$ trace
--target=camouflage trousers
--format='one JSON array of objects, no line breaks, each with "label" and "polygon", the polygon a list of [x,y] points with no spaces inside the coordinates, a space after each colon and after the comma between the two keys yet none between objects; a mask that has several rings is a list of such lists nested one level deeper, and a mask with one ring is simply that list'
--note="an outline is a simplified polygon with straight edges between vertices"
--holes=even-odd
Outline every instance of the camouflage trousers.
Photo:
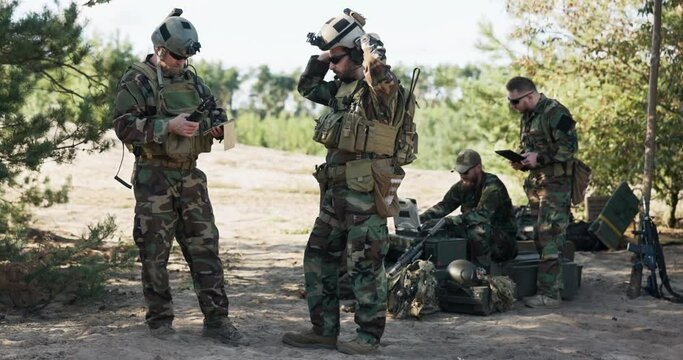
[{"label": "camouflage trousers", "polygon": [[537,235],[535,239],[536,247],[540,254],[540,260],[537,278],[537,293],[554,298],[558,297],[563,285],[561,266],[562,251],[566,238],[566,230],[570,222],[571,178],[566,176],[552,177],[538,174],[534,176],[529,176],[524,183],[524,188],[529,201],[529,207],[532,214],[537,216],[537,221],[535,225],[535,231]]},{"label": "camouflage trousers", "polygon": [[309,310],[314,332],[324,336],[337,336],[340,331],[339,289],[338,284],[342,254],[346,252],[347,256],[346,262],[351,281],[351,287],[359,305],[355,312],[355,321],[358,325],[357,336],[368,343],[377,344],[383,334],[386,319],[387,283],[384,265],[384,258],[388,250],[388,233],[385,218],[378,217],[372,193],[363,193],[350,190],[344,185],[326,189],[322,197],[321,208],[308,241],[304,255],[305,285]]},{"label": "camouflage trousers", "polygon": [[206,176],[200,169],[185,170],[165,168],[149,165],[137,165],[133,181],[136,201],[133,236],[139,252],[142,269],[143,294],[148,308],[146,319],[149,326],[154,328],[164,323],[172,323],[174,316],[167,267],[174,236],[180,247],[183,255],[189,266],[196,294],[203,314],[209,320],[228,316],[228,299],[224,289],[224,277],[223,268],[218,252],[218,243],[219,235],[215,223],[212,207],[208,196]]}]

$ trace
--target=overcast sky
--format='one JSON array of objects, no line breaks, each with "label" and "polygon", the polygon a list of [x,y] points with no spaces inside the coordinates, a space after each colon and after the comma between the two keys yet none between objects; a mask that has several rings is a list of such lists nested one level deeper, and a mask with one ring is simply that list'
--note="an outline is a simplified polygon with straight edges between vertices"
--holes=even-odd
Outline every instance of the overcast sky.
[{"label": "overcast sky", "polygon": [[[492,23],[497,36],[502,37],[510,31],[512,23],[505,12],[505,0],[421,0],[417,1],[391,0],[358,1],[302,0],[281,1],[271,0],[203,0],[181,1],[147,0],[113,0],[108,4],[99,5],[92,8],[81,7],[82,18],[87,19],[86,34],[112,40],[118,33],[119,39],[131,41],[136,52],[143,54],[152,51],[151,33],[175,6],[184,9],[183,16],[192,22],[198,30],[202,49],[196,58],[214,61],[220,60],[227,66],[246,68],[266,64],[276,70],[290,70],[303,67],[309,55],[317,53],[317,49],[305,42],[307,32],[317,32],[326,20],[341,13],[346,6],[367,17],[366,31],[378,33],[385,42],[389,63],[433,65],[444,63],[464,65],[484,61],[487,57],[474,47],[479,37],[479,23],[486,21]],[[53,0],[21,0],[20,11],[37,10],[44,6],[55,7]],[[57,0],[62,7],[69,2]],[[77,0],[81,5],[86,0]]]}]

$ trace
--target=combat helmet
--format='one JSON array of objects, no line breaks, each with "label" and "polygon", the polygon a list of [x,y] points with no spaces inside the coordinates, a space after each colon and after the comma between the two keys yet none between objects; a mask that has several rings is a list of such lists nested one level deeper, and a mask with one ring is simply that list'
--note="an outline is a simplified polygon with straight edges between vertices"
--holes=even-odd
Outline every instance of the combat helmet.
[{"label": "combat helmet", "polygon": [[453,260],[448,266],[447,269],[451,280],[463,286],[470,286],[474,285],[479,282],[477,274],[477,267],[471,262],[464,259]]},{"label": "combat helmet", "polygon": [[152,34],[151,39],[155,47],[162,47],[167,49],[172,53],[186,58],[191,56],[200,51],[201,45],[198,41],[198,35],[194,26],[186,19],[179,16],[184,12],[176,7],[163,22],[156,28]]},{"label": "combat helmet", "polygon": [[324,51],[328,50],[334,47],[340,46],[351,49],[356,48],[355,40],[364,34],[363,26],[365,25],[365,17],[356,12],[346,8],[342,15],[331,18],[325,23],[317,34],[311,32],[308,35],[308,42]]}]

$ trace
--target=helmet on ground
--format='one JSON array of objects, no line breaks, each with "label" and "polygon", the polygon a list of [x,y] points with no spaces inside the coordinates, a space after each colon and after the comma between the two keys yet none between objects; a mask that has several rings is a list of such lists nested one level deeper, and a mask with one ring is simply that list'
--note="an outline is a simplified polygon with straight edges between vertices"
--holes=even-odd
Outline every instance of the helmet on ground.
[{"label": "helmet on ground", "polygon": [[476,266],[471,262],[463,259],[459,259],[451,262],[447,267],[450,278],[455,282],[463,286],[469,286],[473,285],[478,282]]},{"label": "helmet on ground", "polygon": [[308,42],[324,51],[328,50],[334,47],[340,46],[352,49],[356,47],[355,40],[366,33],[362,28],[365,24],[365,19],[362,15],[347,8],[346,7],[343,14],[332,18],[325,23],[317,34],[313,33],[308,33]]},{"label": "helmet on ground", "polygon": [[155,47],[161,47],[165,48],[172,53],[186,58],[195,54],[200,51],[201,45],[198,41],[198,35],[194,26],[186,19],[179,16],[183,13],[181,9],[175,8],[163,22],[156,28],[152,34],[151,39]]}]

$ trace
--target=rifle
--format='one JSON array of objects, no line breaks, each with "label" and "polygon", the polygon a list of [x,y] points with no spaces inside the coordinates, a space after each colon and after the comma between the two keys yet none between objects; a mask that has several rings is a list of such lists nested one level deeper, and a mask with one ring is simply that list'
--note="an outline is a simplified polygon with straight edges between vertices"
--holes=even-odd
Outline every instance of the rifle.
[{"label": "rifle", "polygon": [[[646,291],[652,296],[656,298],[663,298],[672,302],[680,303],[683,302],[683,296],[675,292],[672,288],[666,270],[666,266],[663,251],[658,236],[656,226],[649,214],[649,210],[644,198],[643,201],[643,210],[640,217],[640,229],[632,232],[638,236],[638,244],[627,244],[627,250],[634,253],[634,263],[632,269],[627,296],[634,299],[640,295],[643,268],[645,267],[650,270],[647,281]],[[672,297],[669,297],[664,294],[662,287],[664,287]],[[658,285],[657,276],[657,269],[659,269],[659,277],[662,283]]]},{"label": "rifle", "polygon": [[390,278],[394,277],[402,268],[409,265],[419,258],[422,254],[424,249],[423,245],[426,240],[437,232],[444,226],[445,222],[445,217],[439,220],[431,229],[429,229],[426,236],[418,241],[415,242],[398,258],[396,262],[387,272],[387,276]]}]

